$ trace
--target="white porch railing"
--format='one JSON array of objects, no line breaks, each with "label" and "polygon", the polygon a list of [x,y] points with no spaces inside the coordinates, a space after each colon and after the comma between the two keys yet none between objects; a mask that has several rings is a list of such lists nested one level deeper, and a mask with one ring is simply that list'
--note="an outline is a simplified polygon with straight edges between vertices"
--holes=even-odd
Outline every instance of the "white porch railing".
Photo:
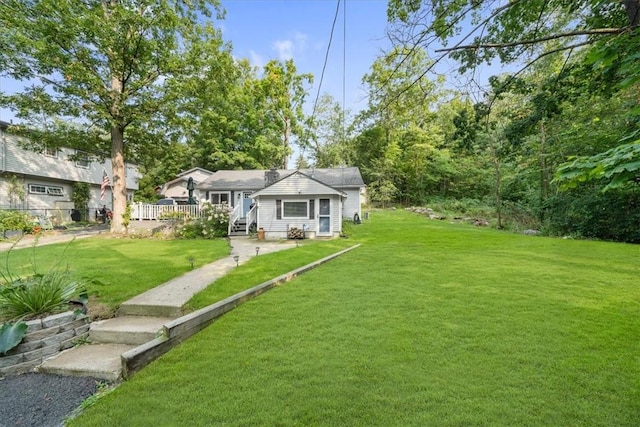
[{"label": "white porch railing", "polygon": [[247,224],[246,228],[247,234],[249,234],[251,225],[256,222],[256,228],[257,226],[257,204],[254,204],[251,208],[247,214]]},{"label": "white porch railing", "polygon": [[231,234],[233,227],[238,221],[241,217],[241,210],[242,206],[239,202],[233,209],[229,218],[228,233]]},{"label": "white porch railing", "polygon": [[140,203],[135,203],[131,205],[131,220],[153,220],[189,217],[200,217],[200,205],[160,205]]}]

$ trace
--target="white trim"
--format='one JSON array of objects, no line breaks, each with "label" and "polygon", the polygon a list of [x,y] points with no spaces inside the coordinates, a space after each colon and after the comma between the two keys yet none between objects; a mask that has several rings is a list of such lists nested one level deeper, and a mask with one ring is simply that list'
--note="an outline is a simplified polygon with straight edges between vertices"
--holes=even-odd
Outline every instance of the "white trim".
[{"label": "white trim", "polygon": [[[317,219],[316,217],[317,225],[317,236],[328,236],[332,235],[333,229],[332,201],[332,198],[328,197],[319,197],[317,200]],[[321,214],[321,200],[329,200],[329,205],[328,214]],[[321,231],[321,218],[327,218],[329,222],[329,227],[328,231],[324,232]]]},{"label": "white trim", "polygon": [[[308,219],[309,215],[309,202],[307,198],[307,200],[291,199],[282,199],[281,202],[282,215],[282,219]],[[305,212],[306,213],[302,216],[286,216],[285,213],[285,203],[304,203],[306,207]]]},{"label": "white trim", "polygon": [[[209,191],[208,195],[208,199],[211,204],[213,205],[217,205],[225,203],[230,206],[231,206],[231,200],[232,202],[231,196],[231,192],[227,191]],[[226,194],[227,198],[226,202],[222,201],[221,201],[219,197],[217,202],[213,201],[211,196],[214,194],[220,195],[222,194]]]}]

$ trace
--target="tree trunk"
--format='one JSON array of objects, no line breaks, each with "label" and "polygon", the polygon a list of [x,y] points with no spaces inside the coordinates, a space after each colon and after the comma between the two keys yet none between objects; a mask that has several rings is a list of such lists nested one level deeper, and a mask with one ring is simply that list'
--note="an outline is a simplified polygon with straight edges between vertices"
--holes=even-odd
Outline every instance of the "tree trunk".
[{"label": "tree trunk", "polygon": [[123,214],[125,213],[127,201],[126,176],[126,172],[124,154],[124,129],[118,126],[111,126],[111,151],[112,169],[113,209],[113,215],[110,229],[112,233],[122,233],[127,231],[123,222]]},{"label": "tree trunk", "polygon": [[491,148],[494,166],[495,176],[495,194],[496,204],[497,226],[498,229],[502,229],[501,216],[501,172],[500,161],[496,147],[492,144]]},{"label": "tree trunk", "polygon": [[290,123],[290,119],[287,117],[285,117],[284,122],[284,135],[283,142],[284,148],[283,163],[282,168],[286,170],[288,167],[289,156],[288,155],[289,145]]},{"label": "tree trunk", "polygon": [[541,144],[540,148],[540,213],[539,217],[540,221],[544,221],[544,204],[548,197],[549,191],[549,183],[547,167],[546,162],[546,135],[544,123],[544,119],[540,123]]}]

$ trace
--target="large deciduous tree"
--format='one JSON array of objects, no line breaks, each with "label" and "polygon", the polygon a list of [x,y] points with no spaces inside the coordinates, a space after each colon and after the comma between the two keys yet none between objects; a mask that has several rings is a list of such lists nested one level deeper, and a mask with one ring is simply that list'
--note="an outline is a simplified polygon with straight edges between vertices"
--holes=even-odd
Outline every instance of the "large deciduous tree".
[{"label": "large deciduous tree", "polygon": [[[194,0],[187,2],[179,0],[103,0],[97,1],[57,0],[7,0],[0,3],[0,73],[29,85],[20,93],[2,96],[0,102],[16,110],[19,118],[26,120],[27,127],[35,128],[34,117],[40,115],[70,119],[75,122],[73,140],[69,139],[69,126],[64,126],[64,134],[56,133],[57,128],[47,129],[43,133],[56,135],[61,138],[47,140],[47,144],[66,145],[70,144],[96,152],[110,153],[112,163],[113,207],[114,214],[111,230],[117,232],[123,231],[123,216],[127,203],[125,156],[144,150],[155,139],[147,139],[143,135],[157,133],[157,127],[166,121],[159,117],[171,117],[168,111],[175,103],[176,92],[169,89],[173,82],[198,73],[201,67],[220,46],[220,34],[208,24],[200,24],[201,18],[218,10],[218,1]],[[131,137],[127,136],[129,128],[136,128]]]},{"label": "large deciduous tree", "polygon": [[[513,0],[508,2],[493,0],[488,1],[466,0],[389,0],[388,17],[392,24],[391,37],[397,45],[419,47],[429,50],[435,64],[448,57],[458,61],[460,72],[472,70],[481,63],[500,62],[504,64],[517,64],[522,71],[541,59],[564,53],[564,64],[578,51],[588,51],[585,63],[597,77],[606,76],[606,85],[612,94],[638,85],[640,74],[637,47],[640,40],[640,0]],[[596,156],[584,156],[562,167],[559,177],[575,182],[604,177],[610,180],[610,185],[615,187],[631,182],[640,176],[640,140],[637,132],[632,131],[619,143],[625,143],[617,150],[611,150]],[[535,122],[539,126],[544,124],[544,116]],[[506,83],[514,83],[510,78]],[[549,116],[549,111],[542,112]]]},{"label": "large deciduous tree", "polygon": [[280,164],[271,166],[277,166],[287,169],[291,152],[291,136],[302,136],[303,130],[304,113],[302,108],[309,89],[304,85],[313,83],[313,76],[309,74],[298,74],[293,60],[288,60],[284,62],[272,60],[264,66],[262,85],[264,100],[262,106],[266,114],[266,125],[273,126],[280,136],[282,145],[282,158]]}]

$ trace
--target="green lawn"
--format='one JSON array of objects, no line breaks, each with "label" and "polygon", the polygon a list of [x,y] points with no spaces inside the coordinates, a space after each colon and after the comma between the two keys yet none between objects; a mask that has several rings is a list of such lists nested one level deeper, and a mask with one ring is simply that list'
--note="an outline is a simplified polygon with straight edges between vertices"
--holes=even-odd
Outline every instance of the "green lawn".
[{"label": "green lawn", "polygon": [[[351,238],[338,244],[362,242],[361,247],[241,306],[174,349],[97,402],[69,424],[78,426],[285,425],[426,426],[431,425],[640,426],[640,246],[522,236],[426,219],[402,211],[373,213],[369,222],[354,228]],[[281,252],[295,258],[297,249]],[[236,271],[252,267],[250,262]],[[257,283],[241,283],[245,288]]]},{"label": "green lawn", "polygon": [[215,260],[229,255],[229,247],[225,239],[211,240],[179,240],[125,239],[93,237],[73,241],[69,244],[58,244],[27,248],[0,253],[0,268],[4,270],[8,269],[15,275],[32,273],[35,267],[37,272],[42,273],[53,267],[63,269],[67,268],[85,284],[90,296],[113,308],[128,299],[184,273],[191,269],[189,258],[193,257],[194,267],[198,267]]}]

